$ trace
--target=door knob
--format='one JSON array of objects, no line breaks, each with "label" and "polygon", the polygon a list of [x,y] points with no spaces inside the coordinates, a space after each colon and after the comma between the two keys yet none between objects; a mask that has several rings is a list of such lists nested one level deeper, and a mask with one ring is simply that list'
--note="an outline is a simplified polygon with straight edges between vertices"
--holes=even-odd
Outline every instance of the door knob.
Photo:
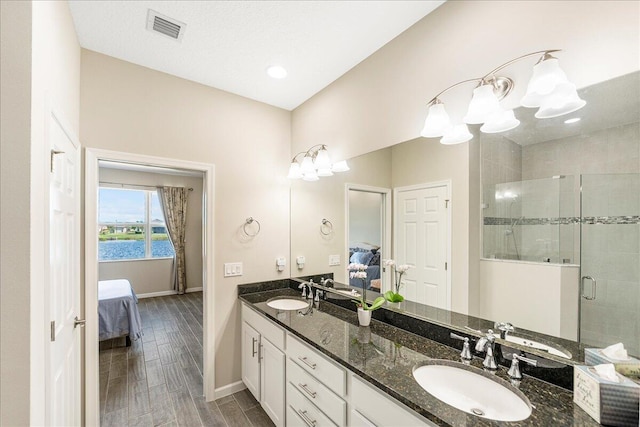
[{"label": "door knob", "polygon": [[75,316],[74,321],[74,329],[78,326],[84,327],[86,323],[86,319],[79,319],[78,316]]}]

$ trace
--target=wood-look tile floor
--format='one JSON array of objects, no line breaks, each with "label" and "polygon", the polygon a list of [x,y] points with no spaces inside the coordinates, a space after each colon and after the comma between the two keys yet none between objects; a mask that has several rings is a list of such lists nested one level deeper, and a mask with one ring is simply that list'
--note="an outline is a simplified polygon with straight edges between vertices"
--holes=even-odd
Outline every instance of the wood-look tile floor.
[{"label": "wood-look tile floor", "polygon": [[272,422],[248,390],[244,390],[213,402],[205,402],[203,397],[202,296],[201,292],[182,295],[140,299],[138,305],[145,334],[141,340],[133,341],[131,347],[125,347],[124,337],[100,342],[100,401],[102,426],[185,426],[189,427],[206,426],[234,427],[239,426],[273,426]]}]

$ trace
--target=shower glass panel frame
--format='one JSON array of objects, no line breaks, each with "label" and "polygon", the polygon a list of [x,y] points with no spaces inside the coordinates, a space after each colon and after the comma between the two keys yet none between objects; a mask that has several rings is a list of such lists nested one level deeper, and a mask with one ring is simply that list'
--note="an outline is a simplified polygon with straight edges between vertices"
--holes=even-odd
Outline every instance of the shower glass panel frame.
[{"label": "shower glass panel frame", "polygon": [[588,346],[603,347],[620,342],[624,343],[630,355],[640,356],[640,174],[635,173],[627,174],[585,174],[581,175],[580,219],[581,289],[579,341]]}]

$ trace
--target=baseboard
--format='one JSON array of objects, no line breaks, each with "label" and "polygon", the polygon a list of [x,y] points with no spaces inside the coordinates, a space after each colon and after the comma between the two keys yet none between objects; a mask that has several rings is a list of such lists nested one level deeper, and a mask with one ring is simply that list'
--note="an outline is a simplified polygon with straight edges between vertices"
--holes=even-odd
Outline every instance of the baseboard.
[{"label": "baseboard", "polygon": [[[177,291],[173,290],[169,290],[167,291],[163,291],[155,292],[140,294],[136,294],[139,300],[140,299],[155,297],[175,295],[177,294]],[[196,287],[192,288],[186,288],[185,293],[197,292],[201,292],[203,291],[203,287]]]},{"label": "baseboard", "polygon": [[228,385],[215,389],[215,398],[216,400],[233,394],[240,391],[244,390],[246,387],[242,381],[237,381],[239,382],[232,383]]},{"label": "baseboard", "polygon": [[173,290],[168,290],[170,291],[163,291],[155,292],[140,294],[136,294],[139,300],[140,299],[156,297],[173,295],[177,294],[177,292]]}]

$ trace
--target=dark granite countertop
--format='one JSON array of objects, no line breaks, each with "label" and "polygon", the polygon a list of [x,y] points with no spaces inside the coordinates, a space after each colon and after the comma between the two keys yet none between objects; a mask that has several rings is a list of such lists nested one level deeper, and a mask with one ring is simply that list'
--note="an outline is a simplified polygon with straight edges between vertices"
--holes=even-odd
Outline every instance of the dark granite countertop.
[{"label": "dark granite countertop", "polygon": [[[516,422],[496,422],[466,413],[443,403],[421,388],[412,376],[413,366],[432,359],[444,359],[459,362],[459,351],[436,342],[375,320],[367,328],[359,327],[356,313],[322,300],[311,315],[301,316],[295,311],[277,311],[267,306],[266,301],[276,296],[299,296],[299,292],[289,288],[268,290],[240,295],[240,299],[271,320],[337,362],[438,425],[449,426],[599,426],[592,418],[572,402],[572,392],[528,376],[524,378],[519,387],[534,407],[532,414],[527,420]],[[505,381],[509,381],[505,368],[501,367],[495,375]],[[472,366],[482,369],[482,360],[475,358],[471,362]]]}]

